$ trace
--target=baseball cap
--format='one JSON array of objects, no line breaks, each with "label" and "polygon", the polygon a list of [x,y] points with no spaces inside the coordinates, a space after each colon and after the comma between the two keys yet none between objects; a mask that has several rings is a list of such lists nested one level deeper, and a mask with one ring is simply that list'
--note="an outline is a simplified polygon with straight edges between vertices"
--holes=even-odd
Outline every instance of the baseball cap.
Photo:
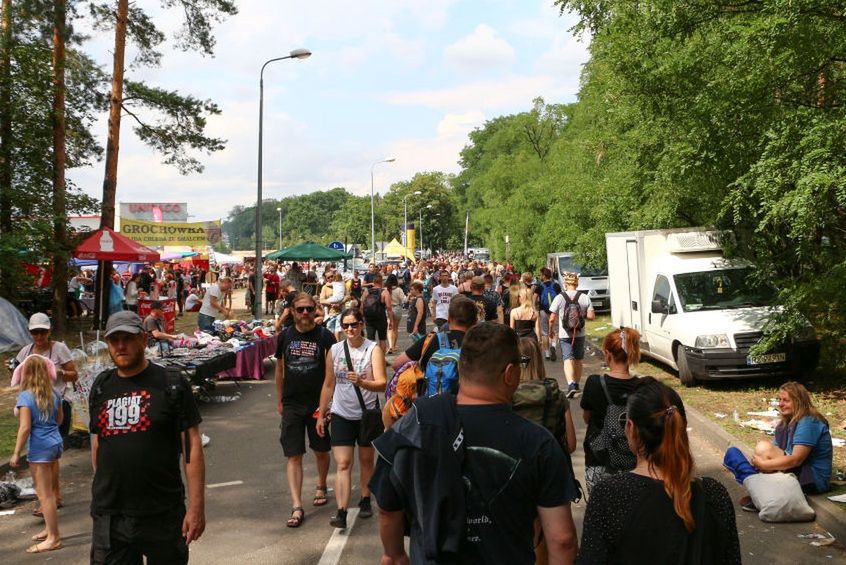
[{"label": "baseball cap", "polygon": [[48,316],[44,313],[39,312],[32,315],[29,320],[28,327],[29,330],[51,330],[51,322]]},{"label": "baseball cap", "polygon": [[141,318],[134,312],[126,310],[118,312],[110,316],[107,322],[104,337],[108,337],[112,334],[118,332],[124,332],[132,334],[137,334],[143,332]]}]

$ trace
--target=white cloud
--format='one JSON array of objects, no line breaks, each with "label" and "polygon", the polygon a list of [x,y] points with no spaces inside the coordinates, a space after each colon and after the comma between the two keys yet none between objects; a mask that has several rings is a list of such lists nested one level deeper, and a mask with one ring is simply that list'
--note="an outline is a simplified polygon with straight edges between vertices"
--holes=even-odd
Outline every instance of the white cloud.
[{"label": "white cloud", "polygon": [[515,60],[515,53],[513,47],[505,40],[498,36],[496,30],[487,24],[479,24],[471,34],[448,46],[444,50],[444,59],[447,64],[465,73],[475,74],[509,68]]}]

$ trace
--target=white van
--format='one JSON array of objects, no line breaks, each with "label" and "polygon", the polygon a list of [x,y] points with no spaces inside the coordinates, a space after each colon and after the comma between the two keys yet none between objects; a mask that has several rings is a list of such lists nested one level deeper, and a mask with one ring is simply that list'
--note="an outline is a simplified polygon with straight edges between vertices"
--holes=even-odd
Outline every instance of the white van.
[{"label": "white van", "polygon": [[560,284],[561,288],[565,288],[563,277],[564,273],[574,272],[579,274],[579,281],[578,290],[587,295],[590,299],[595,311],[600,312],[608,312],[611,306],[609,292],[608,271],[604,269],[592,269],[583,267],[574,262],[574,252],[568,252],[547,253],[547,261],[546,265],[553,273],[553,279]]},{"label": "white van", "polygon": [[723,256],[720,240],[725,234],[700,228],[606,233],[609,278],[611,282],[611,313],[613,325],[636,328],[642,335],[642,352],[677,369],[683,385],[693,386],[696,380],[724,379],[763,376],[795,378],[816,368],[820,346],[810,323],[789,347],[750,357],[749,351],[763,336],[763,328],[770,313],[775,291],[767,285],[755,285],[751,280],[752,265],[743,261],[726,260]]}]

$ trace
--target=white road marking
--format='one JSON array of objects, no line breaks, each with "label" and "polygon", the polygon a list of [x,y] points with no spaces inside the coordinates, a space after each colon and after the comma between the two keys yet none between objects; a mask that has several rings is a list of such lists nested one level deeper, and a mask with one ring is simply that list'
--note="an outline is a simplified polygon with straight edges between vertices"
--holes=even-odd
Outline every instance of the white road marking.
[{"label": "white road marking", "polygon": [[338,565],[348,538],[352,530],[359,512],[359,508],[352,508],[348,510],[347,521],[347,528],[343,530],[336,527],[330,539],[325,548],[318,565]]},{"label": "white road marking", "polygon": [[243,484],[243,481],[239,480],[235,480],[237,481],[233,481],[213,484],[206,485],[207,488],[210,489],[231,486],[235,486]]}]

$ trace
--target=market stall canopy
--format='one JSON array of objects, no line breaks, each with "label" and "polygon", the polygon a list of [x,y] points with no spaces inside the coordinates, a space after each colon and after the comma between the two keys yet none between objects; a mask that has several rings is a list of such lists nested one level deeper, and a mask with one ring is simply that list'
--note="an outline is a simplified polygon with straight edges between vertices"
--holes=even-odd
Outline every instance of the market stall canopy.
[{"label": "market stall canopy", "polygon": [[80,244],[72,255],[79,259],[89,259],[105,261],[152,262],[157,262],[161,259],[159,253],[140,244],[107,227],[103,227]]},{"label": "market stall canopy", "polygon": [[238,264],[243,263],[243,259],[239,257],[222,253],[216,252],[214,254],[215,262],[218,264]]},{"label": "market stall canopy", "polygon": [[312,259],[316,261],[330,261],[347,259],[351,259],[353,255],[340,251],[334,250],[324,246],[311,242],[304,242],[291,247],[269,253],[266,257],[271,260],[306,261]]},{"label": "market stall canopy", "polygon": [[406,257],[414,255],[409,253],[397,239],[394,239],[385,247],[383,252],[385,257],[394,257],[392,258],[401,257]]},{"label": "market stall canopy", "polygon": [[162,255],[161,258],[162,261],[178,261],[184,258],[193,257],[199,255],[199,252],[169,252]]}]

